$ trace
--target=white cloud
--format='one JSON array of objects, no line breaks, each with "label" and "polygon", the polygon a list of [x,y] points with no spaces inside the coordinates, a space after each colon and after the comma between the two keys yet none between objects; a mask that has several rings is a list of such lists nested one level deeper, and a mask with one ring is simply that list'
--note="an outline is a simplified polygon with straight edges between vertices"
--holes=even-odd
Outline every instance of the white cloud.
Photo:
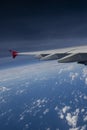
[{"label": "white cloud", "polygon": [[64,119],[64,116],[62,112],[60,112],[60,119]]},{"label": "white cloud", "polygon": [[71,113],[67,113],[66,118],[68,125],[74,127],[72,128],[76,127],[78,119],[78,115],[72,115]]},{"label": "white cloud", "polygon": [[45,116],[49,111],[49,109],[46,109],[43,113]]},{"label": "white cloud", "polygon": [[[70,125],[74,128],[76,128],[77,123],[78,119],[79,112],[80,112],[79,108],[78,108],[75,110],[76,111],[71,114],[71,113],[68,114],[66,119],[67,119],[69,125]],[[69,119],[70,119],[70,120],[69,121]],[[77,129],[78,129],[78,128],[77,127]]]},{"label": "white cloud", "polygon": [[87,115],[82,119],[85,121],[87,121]]},{"label": "white cloud", "polygon": [[87,85],[87,68],[84,68],[82,73],[82,77],[86,85]]},{"label": "white cloud", "polygon": [[45,98],[41,99],[37,99],[35,103],[34,101],[33,103],[35,107],[39,107],[40,108],[44,106],[44,105],[49,101]]},{"label": "white cloud", "polygon": [[76,79],[78,77],[78,73],[72,73],[71,71],[70,76],[70,77],[72,81]]},{"label": "white cloud", "polygon": [[72,71],[74,69],[74,65],[73,64],[68,66],[67,68],[67,65],[63,64],[65,65],[61,68],[61,66],[60,65],[60,69],[58,73],[61,74],[68,71]]},{"label": "white cloud", "polygon": [[83,77],[86,77],[87,75],[87,68],[84,68],[82,74],[83,72]]},{"label": "white cloud", "polygon": [[60,119],[64,119],[64,115],[61,109],[60,111],[59,109],[58,113],[57,113]]},{"label": "white cloud", "polygon": [[79,127],[75,128],[71,128],[68,130],[79,130]]},{"label": "white cloud", "polygon": [[86,100],[87,100],[87,96],[85,94],[83,98]]},{"label": "white cloud", "polygon": [[80,130],[86,130],[86,126],[87,127],[85,124],[84,126],[82,126]]},{"label": "white cloud", "polygon": [[85,83],[87,86],[87,78],[85,78]]},{"label": "white cloud", "polygon": [[56,111],[58,111],[58,106],[57,106],[53,109]]},{"label": "white cloud", "polygon": [[2,92],[9,91],[10,89],[6,87],[2,86],[0,88],[1,93]]},{"label": "white cloud", "polygon": [[38,99],[37,101],[37,105],[38,107],[41,103],[41,99]]},{"label": "white cloud", "polygon": [[23,94],[25,91],[25,89],[21,89],[23,90],[18,90],[16,91],[16,95]]},{"label": "white cloud", "polygon": [[24,115],[20,115],[20,120],[19,118],[20,121],[24,119]]},{"label": "white cloud", "polygon": [[[70,108],[70,106],[65,106],[60,110],[59,110],[58,114],[60,118],[60,119],[64,119],[65,115],[65,114]],[[58,107],[56,105],[55,110],[58,111]]]},{"label": "white cloud", "polygon": [[76,115],[78,115],[80,111],[78,107],[74,113]]},{"label": "white cloud", "polygon": [[66,106],[62,109],[63,113],[66,113],[70,108],[70,106]]},{"label": "white cloud", "polygon": [[81,108],[81,112],[84,112],[85,111],[84,107],[82,110]]},{"label": "white cloud", "polygon": [[45,129],[48,130],[50,130],[50,128]]}]

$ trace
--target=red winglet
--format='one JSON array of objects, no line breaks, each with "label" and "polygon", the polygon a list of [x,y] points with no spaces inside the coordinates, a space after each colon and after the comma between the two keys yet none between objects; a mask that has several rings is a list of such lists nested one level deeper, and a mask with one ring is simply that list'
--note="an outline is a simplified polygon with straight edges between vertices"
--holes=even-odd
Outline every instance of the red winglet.
[{"label": "red winglet", "polygon": [[9,50],[11,53],[13,58],[15,58],[18,54],[18,52],[13,50]]}]

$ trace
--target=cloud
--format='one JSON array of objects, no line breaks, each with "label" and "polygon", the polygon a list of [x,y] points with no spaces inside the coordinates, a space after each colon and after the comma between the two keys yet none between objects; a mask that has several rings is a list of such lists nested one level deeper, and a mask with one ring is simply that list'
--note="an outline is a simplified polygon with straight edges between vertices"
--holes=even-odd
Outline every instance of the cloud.
[{"label": "cloud", "polygon": [[19,117],[20,122],[22,120],[24,120],[24,115],[20,114],[20,119]]},{"label": "cloud", "polygon": [[87,100],[87,96],[85,94],[83,98],[83,99]]},{"label": "cloud", "polygon": [[70,75],[71,80],[73,81],[74,80],[78,77],[78,73],[76,71],[75,73],[71,72]]},{"label": "cloud", "polygon": [[50,130],[50,128],[45,129],[48,130]]},{"label": "cloud", "polygon": [[85,125],[83,126],[82,126],[80,130],[86,130],[87,126]]},{"label": "cloud", "polygon": [[85,115],[83,119],[86,123],[87,119],[87,115],[86,116]]},{"label": "cloud", "polygon": [[49,111],[48,107],[43,113],[45,116]]},{"label": "cloud", "polygon": [[66,118],[66,120],[69,126],[72,126],[73,128],[76,127],[78,119],[78,116],[76,115],[72,115],[71,113],[67,113]]},{"label": "cloud", "polygon": [[87,86],[87,78],[85,78],[85,83]]},{"label": "cloud", "polygon": [[78,119],[79,109],[76,109],[75,112],[71,113],[67,113],[66,118],[66,120],[69,126],[73,126],[71,127],[76,128]]},{"label": "cloud", "polygon": [[58,111],[59,110],[57,105],[54,109],[56,111]]},{"label": "cloud", "polygon": [[83,108],[82,107],[81,112],[84,112],[86,110]]},{"label": "cloud", "polygon": [[64,119],[64,116],[62,112],[60,112],[59,115],[60,119]]},{"label": "cloud", "polygon": [[65,106],[61,109],[63,110],[60,110],[58,108],[56,105],[55,110],[58,111],[59,110],[59,111],[58,114],[60,118],[60,119],[64,119],[65,115],[65,113],[71,108],[69,106]]},{"label": "cloud", "polygon": [[82,76],[81,76],[83,81],[85,82],[85,85],[87,85],[87,68],[83,68],[82,72]]},{"label": "cloud", "polygon": [[61,65],[60,68],[60,69],[58,73],[61,74],[63,73],[72,71],[74,69],[74,65],[73,64],[68,66],[67,68],[68,63],[67,65],[65,64],[64,63],[64,67],[61,68]]},{"label": "cloud", "polygon": [[75,128],[71,128],[68,130],[86,130],[86,125],[84,125],[84,126]]},{"label": "cloud", "polygon": [[70,108],[70,106],[66,106],[62,109],[63,113],[66,113]]},{"label": "cloud", "polygon": [[71,128],[68,130],[79,130],[79,127],[75,128]]},{"label": "cloud", "polygon": [[82,76],[85,77],[87,76],[87,68],[83,68],[82,72]]},{"label": "cloud", "polygon": [[3,92],[11,90],[10,89],[6,87],[2,86],[4,87],[1,86],[0,88],[0,92]]}]

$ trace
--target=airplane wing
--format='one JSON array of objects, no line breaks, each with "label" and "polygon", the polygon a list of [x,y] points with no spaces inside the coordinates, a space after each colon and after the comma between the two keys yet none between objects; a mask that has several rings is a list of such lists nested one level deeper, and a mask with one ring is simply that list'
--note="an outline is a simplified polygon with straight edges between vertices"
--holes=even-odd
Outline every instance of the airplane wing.
[{"label": "airplane wing", "polygon": [[82,64],[87,65],[87,53],[74,53],[76,54],[71,54],[62,58],[58,60],[59,63],[63,63],[76,62],[80,64]]},{"label": "airplane wing", "polygon": [[19,52],[10,50],[11,53],[13,58],[14,58],[19,55],[32,55],[39,59],[44,60],[58,60],[59,63],[63,63],[76,62],[80,64],[82,64],[87,65],[87,45],[85,48],[85,46],[83,47],[75,47],[69,48],[59,49],[49,50],[43,51],[29,52]]},{"label": "airplane wing", "polygon": [[71,53],[69,52],[74,50],[74,48],[69,49],[71,48],[67,48],[65,49],[57,49],[51,50],[41,51],[27,52],[19,52],[12,50],[8,50],[10,51],[13,58],[14,58],[19,55],[20,56],[25,55],[34,56],[39,59],[44,60],[52,60],[59,59]]}]

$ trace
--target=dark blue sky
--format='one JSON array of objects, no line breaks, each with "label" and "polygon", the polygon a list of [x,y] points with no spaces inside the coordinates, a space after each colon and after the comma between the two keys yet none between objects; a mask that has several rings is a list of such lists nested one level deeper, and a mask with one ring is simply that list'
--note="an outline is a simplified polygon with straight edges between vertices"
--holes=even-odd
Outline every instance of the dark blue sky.
[{"label": "dark blue sky", "polygon": [[15,49],[21,51],[30,51],[48,49],[52,49],[61,47],[78,45],[82,45],[87,43],[87,4],[86,0],[52,0],[54,1],[49,0],[39,1],[30,0],[28,1],[18,1],[14,3],[5,2],[1,3],[0,6],[0,44],[1,56],[2,56],[6,55],[8,50],[11,49]]}]

